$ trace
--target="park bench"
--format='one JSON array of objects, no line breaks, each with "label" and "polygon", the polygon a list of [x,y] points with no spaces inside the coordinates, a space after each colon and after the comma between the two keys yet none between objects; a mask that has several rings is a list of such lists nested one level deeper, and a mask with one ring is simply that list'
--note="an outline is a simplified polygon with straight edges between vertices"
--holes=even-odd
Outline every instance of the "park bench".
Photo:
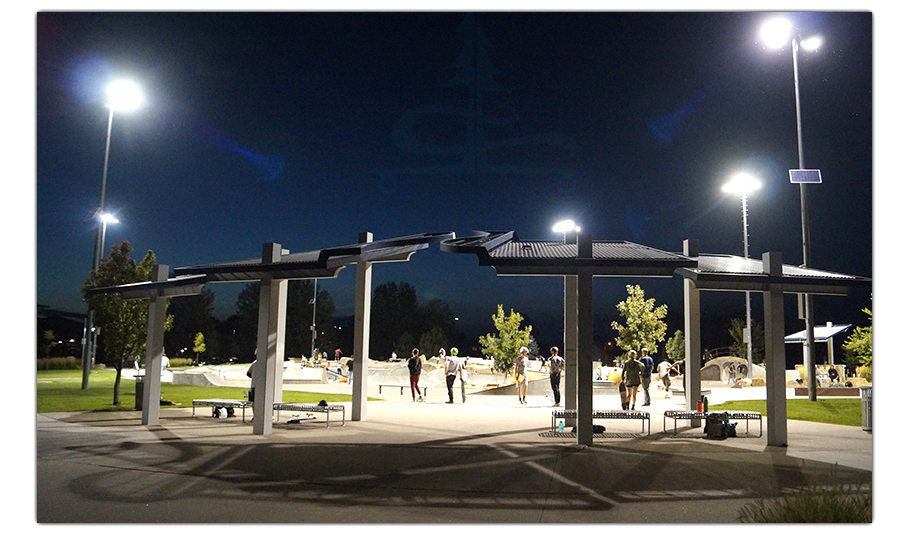
[{"label": "park bench", "polygon": [[[412,387],[408,384],[404,384],[390,383],[392,384],[385,383],[387,384],[378,384],[379,394],[382,394],[382,387],[396,388],[400,388],[400,395],[403,396],[403,389]],[[427,386],[419,385],[419,389],[421,389],[423,396],[427,396]]]},{"label": "park bench", "polygon": [[293,411],[311,413],[326,413],[326,429],[330,424],[330,416],[332,412],[340,412],[342,417],[342,426],[345,425],[345,410],[343,405],[327,405],[313,404],[287,403],[279,402],[273,404],[273,409],[278,413],[276,419],[280,421],[280,411]]},{"label": "park bench", "polygon": [[716,411],[700,412],[689,410],[667,410],[664,412],[663,427],[664,433],[667,433],[665,419],[669,418],[673,420],[673,433],[677,432],[677,420],[692,420],[697,419],[704,420],[711,414],[727,414],[730,421],[737,420],[745,420],[745,432],[749,434],[749,420],[759,420],[759,438],[762,434],[762,416],[759,412],[743,411],[726,411],[728,412]]},{"label": "park bench", "polygon": [[[632,410],[594,410],[591,415],[592,419],[627,419],[631,420],[640,419],[642,424],[642,433],[644,432],[645,422],[646,420],[646,430],[649,436],[650,430],[650,416],[649,412]],[[552,431],[558,431],[558,420],[561,419],[577,418],[577,410],[552,410]]]},{"label": "park bench", "polygon": [[223,399],[194,399],[192,402],[192,416],[194,416],[197,406],[202,407],[207,406],[212,407],[213,412],[213,416],[217,408],[241,408],[242,412],[242,422],[245,421],[245,413],[246,407],[252,405],[252,403],[245,400]]}]

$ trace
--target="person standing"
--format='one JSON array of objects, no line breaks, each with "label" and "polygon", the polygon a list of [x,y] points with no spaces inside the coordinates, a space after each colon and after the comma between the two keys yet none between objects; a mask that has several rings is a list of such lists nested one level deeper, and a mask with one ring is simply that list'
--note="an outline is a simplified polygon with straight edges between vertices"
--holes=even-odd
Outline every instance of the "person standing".
[{"label": "person standing", "polygon": [[642,348],[642,356],[640,361],[643,366],[641,377],[641,384],[643,389],[644,397],[643,406],[650,406],[651,403],[650,398],[650,386],[654,364],[653,358],[649,356],[649,352],[647,348]]},{"label": "person standing", "polygon": [[527,359],[528,348],[524,346],[520,348],[520,355],[516,358],[514,363],[515,369],[516,386],[520,404],[527,404],[526,400],[528,379],[527,374]]},{"label": "person standing", "polygon": [[[412,398],[413,402],[424,402],[424,398],[418,384],[422,368],[422,361],[417,348],[414,348],[408,361],[408,365]],[[418,393],[418,400],[416,397],[416,393]]]},{"label": "person standing", "polygon": [[626,386],[626,405],[630,404],[630,410],[634,410],[636,401],[638,387],[641,385],[642,379],[643,364],[637,360],[637,353],[633,350],[628,351],[628,357],[623,366],[623,380]]},{"label": "person standing", "polygon": [[550,377],[550,383],[555,402],[554,407],[559,407],[561,398],[560,393],[560,384],[562,372],[564,371],[565,365],[564,359],[558,355],[558,348],[554,346],[550,349],[551,355],[548,360]]},{"label": "person standing", "polygon": [[671,398],[670,388],[671,384],[671,381],[669,372],[672,366],[668,361],[662,361],[658,366],[659,380],[663,385],[665,389],[665,399]]},{"label": "person standing", "polygon": [[461,375],[462,365],[461,360],[457,357],[458,351],[454,346],[450,351],[450,356],[445,358],[444,370],[449,399],[446,404],[454,404],[453,387],[457,375]]}]

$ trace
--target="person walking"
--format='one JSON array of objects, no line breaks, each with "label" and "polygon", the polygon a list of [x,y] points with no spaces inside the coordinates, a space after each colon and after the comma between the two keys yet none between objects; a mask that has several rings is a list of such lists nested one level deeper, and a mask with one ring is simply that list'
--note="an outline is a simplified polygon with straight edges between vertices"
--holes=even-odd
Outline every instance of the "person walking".
[{"label": "person walking", "polygon": [[565,367],[565,362],[563,358],[558,355],[558,348],[554,346],[550,349],[551,355],[548,360],[550,377],[550,383],[554,398],[554,407],[559,407],[561,398],[560,393],[560,386],[561,376]]},{"label": "person walking", "polygon": [[670,388],[671,384],[671,381],[669,372],[672,366],[668,361],[665,360],[658,365],[659,380],[663,385],[665,389],[665,398],[667,399],[671,398]]},{"label": "person walking", "polygon": [[457,357],[458,351],[454,346],[450,351],[450,356],[445,358],[444,370],[449,399],[446,404],[454,404],[453,387],[457,375],[461,375],[462,365],[462,361]]},{"label": "person walking", "polygon": [[638,387],[641,385],[642,381],[643,364],[637,360],[637,353],[633,350],[628,351],[628,357],[623,366],[623,380],[626,386],[626,405],[630,404],[630,410],[634,410],[636,401]]},{"label": "person walking", "polygon": [[[412,399],[413,402],[424,402],[424,397],[418,385],[422,368],[422,361],[417,348],[414,348],[408,361],[408,366]],[[418,399],[415,397],[418,392]]]},{"label": "person walking", "polygon": [[641,384],[643,389],[644,397],[643,406],[650,406],[651,403],[650,398],[650,386],[654,365],[653,359],[649,356],[649,352],[647,348],[642,348],[642,356],[640,360],[643,366],[641,377]]},{"label": "person walking", "polygon": [[520,404],[527,404],[526,400],[528,379],[527,374],[527,359],[528,348],[524,346],[520,348],[520,355],[514,360],[516,385]]}]

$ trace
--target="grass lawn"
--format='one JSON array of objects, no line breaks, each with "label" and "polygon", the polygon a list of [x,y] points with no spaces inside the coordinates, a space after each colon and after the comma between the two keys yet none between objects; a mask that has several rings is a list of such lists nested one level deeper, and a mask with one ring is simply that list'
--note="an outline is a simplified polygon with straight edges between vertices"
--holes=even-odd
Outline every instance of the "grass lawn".
[{"label": "grass lawn", "polygon": [[[135,410],[135,381],[130,379],[122,379],[119,390],[120,406],[113,406],[113,390],[116,374],[114,370],[95,370],[91,373],[88,390],[81,390],[82,373],[80,370],[51,370],[37,372],[36,400],[38,413],[96,411]],[[213,398],[234,399],[244,399],[243,388],[237,387],[212,387],[175,385],[163,382],[161,388],[162,398],[176,404],[169,406],[163,405],[162,408],[173,407],[190,407],[193,399]],[[283,395],[283,402],[316,403],[323,399],[329,402],[348,402],[352,399],[350,394],[314,393],[284,390]]]},{"label": "grass lawn", "polygon": [[[862,408],[861,399],[847,398],[840,398],[836,399],[819,399],[812,401],[805,399],[787,399],[787,419],[862,427]],[[730,401],[720,404],[710,405],[710,410],[742,410],[759,412],[765,416],[767,411],[767,406],[765,400],[751,400],[749,401]]]}]

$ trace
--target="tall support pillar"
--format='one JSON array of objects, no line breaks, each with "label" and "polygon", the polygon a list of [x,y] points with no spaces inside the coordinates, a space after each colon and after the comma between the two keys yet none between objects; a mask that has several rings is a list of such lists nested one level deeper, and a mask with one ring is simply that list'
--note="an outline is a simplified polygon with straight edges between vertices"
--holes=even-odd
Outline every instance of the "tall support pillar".
[{"label": "tall support pillar", "polygon": [[[265,278],[260,281],[260,291],[257,345],[257,368],[252,375],[252,385],[255,389],[253,431],[257,435],[269,435],[272,430],[273,402],[276,402],[276,374],[280,377],[284,362],[284,342],[287,290],[287,280]],[[262,263],[276,263],[280,261],[282,253],[281,244],[269,243],[263,245]]]},{"label": "tall support pillar", "polygon": [[[365,421],[367,417],[367,386],[369,346],[369,338],[371,299],[371,263],[361,261],[356,264],[356,293],[355,300],[352,393],[351,421]],[[373,241],[373,234],[369,232],[360,232],[357,243],[369,243]]]},{"label": "tall support pillar", "polygon": [[[161,375],[166,313],[166,298],[154,293],[149,299],[148,312],[148,326],[147,343],[145,357],[145,375],[143,381],[142,414],[142,425],[159,425],[159,416],[161,392]],[[168,280],[168,265],[154,265],[151,274],[151,282],[162,282]]]},{"label": "tall support pillar", "polygon": [[[767,444],[771,446],[787,446],[786,383],[785,349],[784,294],[780,285],[770,284],[769,289],[764,292],[764,311],[766,351],[767,433]],[[763,254],[763,271],[771,278],[780,278],[782,274],[782,255],[778,252],[769,252]]]},{"label": "tall support pillar", "polygon": [[[692,280],[685,278],[683,284],[684,288],[685,362],[684,384],[686,408],[691,411],[701,399],[701,381],[700,377],[702,364],[700,326],[700,308],[699,291]],[[685,240],[683,244],[683,252],[685,256],[695,258],[699,257],[699,242],[695,240]],[[701,420],[691,420],[692,427],[700,427]]]},{"label": "tall support pillar", "polygon": [[[592,285],[593,275],[591,269],[579,269],[577,277],[577,298],[578,302],[577,315],[577,408],[576,421],[578,429],[577,440],[579,445],[591,446],[593,442],[593,421],[592,417],[593,405],[592,359],[593,345],[593,290]],[[585,234],[579,234],[577,238],[578,258],[592,258],[592,236]]]},{"label": "tall support pillar", "polygon": [[[565,275],[564,320],[564,358],[566,362],[564,389],[564,408],[573,409],[577,406],[578,342],[578,276]],[[565,420],[569,423],[569,419]]]}]

